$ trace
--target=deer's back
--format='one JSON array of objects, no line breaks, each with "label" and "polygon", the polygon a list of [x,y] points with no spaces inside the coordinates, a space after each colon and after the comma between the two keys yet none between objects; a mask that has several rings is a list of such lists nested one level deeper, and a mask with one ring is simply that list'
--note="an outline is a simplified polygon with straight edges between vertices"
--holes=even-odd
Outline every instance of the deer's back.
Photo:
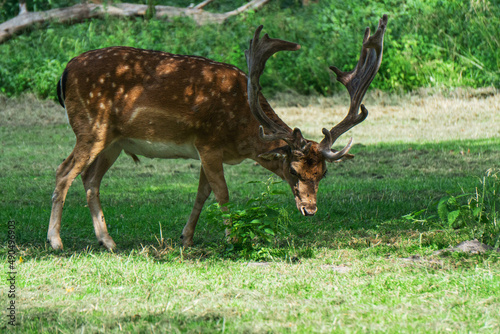
[{"label": "deer's back", "polygon": [[70,122],[74,123],[78,119],[110,121],[121,135],[128,136],[138,128],[148,128],[150,133],[159,133],[233,131],[245,126],[253,119],[248,108],[246,88],[246,75],[234,66],[195,56],[185,56],[156,51],[144,50],[127,47],[111,47],[87,52],[73,59],[69,62],[65,71],[63,94]]}]

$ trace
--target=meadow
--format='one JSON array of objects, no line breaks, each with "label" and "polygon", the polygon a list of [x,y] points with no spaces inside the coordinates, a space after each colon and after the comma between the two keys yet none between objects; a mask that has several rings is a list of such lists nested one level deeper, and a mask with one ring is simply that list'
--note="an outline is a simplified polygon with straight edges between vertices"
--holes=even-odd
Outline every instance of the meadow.
[{"label": "meadow", "polygon": [[[481,187],[481,179],[487,169],[500,168],[500,94],[494,89],[421,92],[397,96],[371,90],[365,101],[370,113],[367,120],[339,139],[339,147],[353,136],[355,159],[329,166],[329,174],[320,185],[317,215],[303,218],[296,210],[288,185],[279,182],[271,186],[278,194],[268,200],[286,211],[290,220],[277,238],[246,253],[232,251],[224,237],[222,222],[203,211],[192,248],[183,248],[179,238],[196,196],[199,161],[143,159],[138,165],[123,153],[102,181],[101,198],[110,233],[119,248],[112,254],[97,244],[80,179],[71,186],[66,201],[61,232],[65,250],[54,252],[45,242],[56,168],[71,151],[75,138],[65,119],[63,109],[54,102],[26,95],[15,98],[1,97],[0,138],[0,218],[2,233],[7,234],[7,221],[15,221],[16,241],[16,328],[6,322],[8,256],[7,247],[1,247],[0,304],[3,310],[0,329],[29,333],[98,333],[137,332],[309,333],[354,332],[412,333],[416,332],[497,333],[500,329],[500,253],[492,251],[480,254],[445,252],[438,255],[434,253],[475,237],[470,226],[453,226],[437,218],[437,203],[445,196],[472,193]],[[322,129],[342,119],[348,105],[347,96],[305,97],[278,95],[272,103],[288,125],[301,127],[308,138],[320,139]],[[232,203],[239,208],[263,192],[270,173],[248,160],[239,165],[225,167]]]}]

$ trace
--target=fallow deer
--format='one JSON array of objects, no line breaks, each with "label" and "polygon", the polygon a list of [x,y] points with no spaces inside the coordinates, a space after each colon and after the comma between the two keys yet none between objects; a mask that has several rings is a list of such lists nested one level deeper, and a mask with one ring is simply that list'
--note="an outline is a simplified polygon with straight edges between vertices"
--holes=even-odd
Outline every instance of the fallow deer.
[{"label": "fallow deer", "polygon": [[198,191],[193,208],[181,236],[184,246],[192,246],[194,231],[203,206],[212,190],[219,204],[228,203],[229,197],[222,164],[237,164],[246,159],[252,159],[289,183],[298,209],[305,216],[312,216],[317,212],[316,197],[319,183],[326,173],[326,162],[339,161],[353,157],[349,152],[353,140],[340,151],[330,149],[337,138],[367,117],[367,110],[361,103],[367,89],[380,67],[383,50],[383,39],[388,19],[385,14],[380,20],[377,31],[370,37],[370,29],[366,28],[360,58],[354,70],[347,72],[331,67],[350,95],[351,102],[347,116],[330,130],[323,129],[324,139],[319,143],[304,138],[298,128],[292,129],[279,118],[261,93],[259,79],[268,58],[278,51],[300,49],[300,44],[269,38],[267,34],[260,38],[261,25],[256,31],[245,54],[249,70],[248,76],[236,67],[197,56],[186,56],[127,47],[111,47],[87,52],[70,60],[57,86],[60,104],[66,109],[69,122],[76,136],[76,144],[72,152],[57,169],[48,234],[48,239],[53,249],[63,249],[60,233],[62,210],[68,189],[75,178],[81,174],[97,238],[109,251],[117,247],[107,230],[99,198],[101,179],[123,150],[137,160],[137,155],[153,158],[180,158],[199,159],[201,163]]}]

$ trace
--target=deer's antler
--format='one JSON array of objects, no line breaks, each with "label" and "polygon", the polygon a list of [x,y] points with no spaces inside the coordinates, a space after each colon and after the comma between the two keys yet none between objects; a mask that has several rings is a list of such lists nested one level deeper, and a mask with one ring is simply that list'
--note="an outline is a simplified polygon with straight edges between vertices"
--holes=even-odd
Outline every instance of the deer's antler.
[{"label": "deer's antler", "polygon": [[[331,147],[336,140],[344,133],[356,125],[364,121],[368,114],[368,110],[361,103],[366,92],[369,86],[379,69],[382,60],[383,48],[383,40],[388,20],[387,14],[380,19],[377,31],[370,37],[370,27],[366,28],[363,40],[363,44],[360,57],[356,66],[352,71],[344,72],[333,66],[329,68],[337,75],[337,80],[343,84],[348,90],[350,97],[350,106],[347,116],[330,130],[323,129],[323,133],[325,137],[320,144],[320,149],[327,160],[332,161],[339,160],[347,154],[352,144],[352,138],[347,146],[340,151],[332,151]],[[361,112],[358,111],[361,106]]]},{"label": "deer's antler", "polygon": [[[266,34],[261,38],[259,37],[263,27],[261,24],[256,30],[253,38],[250,42],[249,49],[245,50],[245,54],[249,71],[247,90],[250,109],[255,118],[260,122],[260,137],[264,140],[269,141],[281,139],[285,141],[291,146],[298,141],[302,141],[303,137],[297,127],[292,133],[289,129],[278,124],[268,117],[261,107],[259,99],[261,88],[259,81],[260,77],[264,70],[266,62],[271,56],[277,52],[286,50],[293,51],[300,49],[300,45],[298,44],[278,39],[272,39]],[[270,134],[264,132],[269,130]]]}]

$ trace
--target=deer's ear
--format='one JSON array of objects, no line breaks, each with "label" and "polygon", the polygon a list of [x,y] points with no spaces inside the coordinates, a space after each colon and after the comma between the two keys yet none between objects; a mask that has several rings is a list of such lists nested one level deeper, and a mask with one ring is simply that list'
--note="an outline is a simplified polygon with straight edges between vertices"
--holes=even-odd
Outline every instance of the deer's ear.
[{"label": "deer's ear", "polygon": [[287,151],[287,146],[283,146],[261,154],[257,157],[267,160],[271,161],[272,160],[281,160],[286,158],[288,150]]}]

